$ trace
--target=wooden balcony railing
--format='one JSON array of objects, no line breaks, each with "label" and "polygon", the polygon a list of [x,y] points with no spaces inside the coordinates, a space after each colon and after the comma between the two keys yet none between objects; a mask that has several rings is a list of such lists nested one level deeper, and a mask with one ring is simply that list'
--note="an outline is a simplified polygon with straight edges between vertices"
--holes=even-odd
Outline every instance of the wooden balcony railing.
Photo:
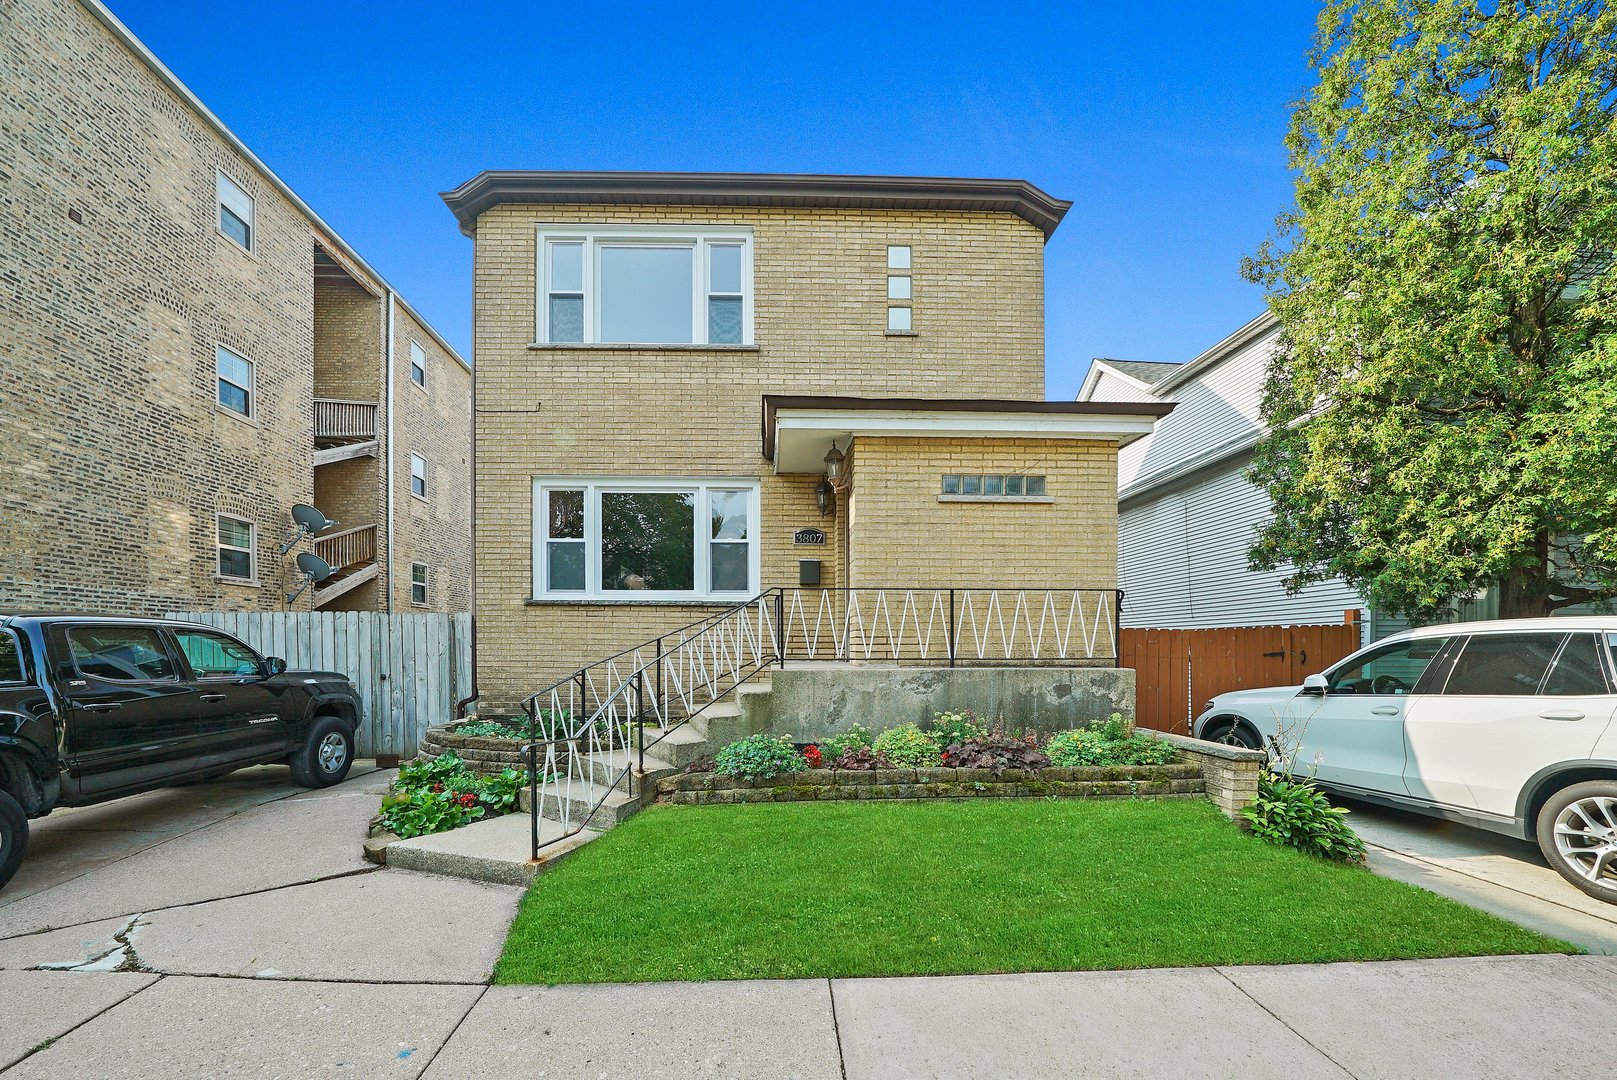
[{"label": "wooden balcony railing", "polygon": [[376,558],[376,524],[366,524],[316,538],[313,543],[314,553],[327,562],[334,570],[339,571],[374,562]]},{"label": "wooden balcony railing", "polygon": [[316,398],[313,404],[313,421],[315,439],[372,439],[376,437],[376,418],[378,406],[375,402],[369,402]]}]

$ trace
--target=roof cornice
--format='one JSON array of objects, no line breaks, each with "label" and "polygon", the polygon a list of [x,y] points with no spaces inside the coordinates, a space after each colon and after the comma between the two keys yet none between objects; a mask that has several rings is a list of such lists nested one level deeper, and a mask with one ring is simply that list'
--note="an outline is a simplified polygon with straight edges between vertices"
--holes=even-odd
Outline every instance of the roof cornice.
[{"label": "roof cornice", "polygon": [[1025,180],[890,176],[792,174],[552,171],[485,171],[442,195],[466,235],[475,235],[478,216],[500,204],[640,204],[645,205],[833,207],[1011,213],[1029,222],[1049,237],[1072,204],[1053,197]]}]

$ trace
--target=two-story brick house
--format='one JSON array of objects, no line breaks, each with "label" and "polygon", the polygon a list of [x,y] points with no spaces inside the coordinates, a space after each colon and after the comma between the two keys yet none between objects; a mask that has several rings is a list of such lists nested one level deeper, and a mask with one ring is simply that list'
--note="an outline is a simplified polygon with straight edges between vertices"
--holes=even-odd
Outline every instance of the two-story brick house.
[{"label": "two-story brick house", "polygon": [[920,607],[938,610],[942,588],[1080,587],[1103,593],[1116,588],[1116,449],[1145,434],[1170,405],[1044,401],[1043,246],[1069,206],[1023,181],[802,175],[484,172],[443,197],[475,244],[476,433],[475,562],[479,689],[486,709],[506,712],[524,695],[576,668],[780,585],[846,619],[851,589],[925,591]]},{"label": "two-story brick house", "polygon": [[[280,609],[301,580],[291,558],[310,549],[334,565],[336,576],[305,593],[296,606],[336,610],[466,610],[470,603],[470,367],[402,297],[235,135],[98,0],[16,0],[0,12],[0,280],[0,609],[53,608],[153,614],[171,610]],[[313,503],[339,525],[281,554],[296,503]]]}]

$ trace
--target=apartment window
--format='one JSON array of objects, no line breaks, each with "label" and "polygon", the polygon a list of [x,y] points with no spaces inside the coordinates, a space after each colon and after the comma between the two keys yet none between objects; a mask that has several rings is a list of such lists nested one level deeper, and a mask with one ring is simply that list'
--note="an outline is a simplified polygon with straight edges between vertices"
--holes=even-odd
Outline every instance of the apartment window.
[{"label": "apartment window", "polygon": [[910,272],[912,264],[912,253],[909,245],[889,245],[887,249],[887,296],[889,303],[887,318],[887,330],[891,333],[913,333],[913,313],[910,304],[913,299],[913,286]]},{"label": "apartment window", "polygon": [[411,453],[410,458],[410,487],[412,495],[425,500],[427,496],[427,460],[419,454]]},{"label": "apartment window", "polygon": [[940,495],[946,497],[959,497],[992,500],[999,499],[1046,498],[1046,478],[1041,475],[1011,474],[947,474],[942,476]]},{"label": "apartment window", "polygon": [[425,606],[427,601],[428,566],[423,563],[411,563],[411,580],[410,591],[412,604]]},{"label": "apartment window", "polygon": [[252,417],[254,408],[254,370],[252,362],[226,347],[218,346],[216,353],[217,401],[221,407],[245,417]]},{"label": "apartment window", "polygon": [[535,483],[535,595],[560,599],[598,598],[628,601],[666,599],[740,599],[758,592],[759,562],[756,530],[758,494],[757,482],[607,479],[584,481],[542,481]]},{"label": "apartment window", "polygon": [[541,225],[539,233],[540,271],[537,341],[552,344],[738,345],[751,343],[752,303],[751,229],[745,228],[646,226],[628,231]]},{"label": "apartment window", "polygon": [[245,250],[252,251],[256,243],[254,199],[222,172],[217,174],[216,189],[216,198],[218,209],[218,227],[227,236]]},{"label": "apartment window", "polygon": [[250,521],[227,515],[218,515],[216,527],[217,565],[219,578],[249,581],[256,580],[256,526]]},{"label": "apartment window", "polygon": [[413,339],[410,343],[410,376],[412,383],[425,390],[427,381],[426,366],[426,355],[422,346]]}]

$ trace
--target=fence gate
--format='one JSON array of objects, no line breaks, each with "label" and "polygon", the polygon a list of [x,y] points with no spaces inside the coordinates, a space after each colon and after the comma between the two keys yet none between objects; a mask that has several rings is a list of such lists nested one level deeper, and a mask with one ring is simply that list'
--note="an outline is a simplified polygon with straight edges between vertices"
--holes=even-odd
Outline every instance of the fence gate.
[{"label": "fence gate", "polygon": [[264,654],[283,657],[290,667],[336,671],[352,679],[363,701],[364,717],[357,734],[357,755],[369,757],[384,753],[412,757],[426,728],[452,719],[456,702],[471,692],[471,616],[467,614],[391,614],[372,612],[175,612],[166,617],[209,624],[237,637]]},{"label": "fence gate", "polygon": [[1360,647],[1360,627],[1357,617],[1340,624],[1236,627],[1192,630],[1123,628],[1120,666],[1134,668],[1137,674],[1137,722],[1140,726],[1186,734],[1193,719],[1201,712],[1208,698],[1238,689],[1299,684],[1306,675],[1321,671]]}]

